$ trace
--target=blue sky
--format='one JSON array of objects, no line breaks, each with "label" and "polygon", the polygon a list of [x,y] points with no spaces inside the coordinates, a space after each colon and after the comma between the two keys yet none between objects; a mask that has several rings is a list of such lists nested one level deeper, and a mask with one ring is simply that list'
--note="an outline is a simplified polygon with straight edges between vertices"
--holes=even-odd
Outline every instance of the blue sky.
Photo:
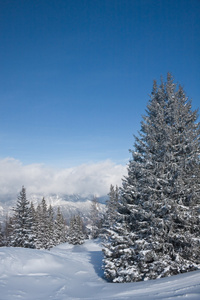
[{"label": "blue sky", "polygon": [[130,156],[128,150],[134,143],[133,135],[140,129],[141,116],[145,111],[154,78],[159,81],[162,74],[165,79],[168,70],[174,75],[175,81],[184,86],[187,96],[193,100],[193,110],[200,106],[199,90],[200,76],[200,0],[162,0],[120,0],[72,0],[33,0],[6,0],[0,2],[0,158],[11,157],[18,160],[24,164],[43,163],[50,166],[67,168],[85,163],[95,163],[109,159],[117,164],[126,164]]}]

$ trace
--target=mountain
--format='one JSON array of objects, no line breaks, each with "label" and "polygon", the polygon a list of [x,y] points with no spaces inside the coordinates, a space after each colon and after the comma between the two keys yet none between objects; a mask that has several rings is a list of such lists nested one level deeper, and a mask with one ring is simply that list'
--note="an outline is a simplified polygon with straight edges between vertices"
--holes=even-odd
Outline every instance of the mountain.
[{"label": "mountain", "polygon": [[[73,215],[79,213],[83,218],[87,218],[89,216],[92,200],[94,197],[94,195],[82,196],[78,194],[69,195],[57,194],[41,195],[43,194],[31,194],[27,195],[27,199],[31,202],[36,206],[40,203],[43,197],[45,198],[47,205],[51,205],[56,213],[57,208],[60,207],[63,215],[67,220]],[[4,218],[7,213],[12,214],[12,208],[16,206],[17,197],[13,197],[13,195],[9,195],[0,200],[0,218]],[[108,196],[97,197],[99,211],[102,212],[105,210],[105,203],[108,197]]]}]

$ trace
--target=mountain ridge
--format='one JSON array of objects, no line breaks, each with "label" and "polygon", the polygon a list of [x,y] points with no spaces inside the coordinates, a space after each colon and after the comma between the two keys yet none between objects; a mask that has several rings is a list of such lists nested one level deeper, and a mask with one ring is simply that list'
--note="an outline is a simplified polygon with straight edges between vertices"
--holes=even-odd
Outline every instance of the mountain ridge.
[{"label": "mountain ridge", "polygon": [[[44,197],[48,206],[51,205],[55,212],[59,206],[60,207],[63,215],[66,219],[73,215],[78,214],[82,215],[84,217],[88,216],[91,208],[92,201],[94,197],[97,199],[98,205],[100,211],[105,211],[105,204],[108,196],[95,197],[94,195],[83,196],[79,194],[74,194],[70,195],[64,194],[52,194],[44,195],[37,193],[39,194],[31,194],[27,196],[27,199],[34,204],[35,208],[40,203],[43,197]],[[10,215],[17,202],[17,197],[15,198],[9,194],[6,199],[5,196],[3,202],[0,198],[0,216],[2,219],[8,214]]]}]

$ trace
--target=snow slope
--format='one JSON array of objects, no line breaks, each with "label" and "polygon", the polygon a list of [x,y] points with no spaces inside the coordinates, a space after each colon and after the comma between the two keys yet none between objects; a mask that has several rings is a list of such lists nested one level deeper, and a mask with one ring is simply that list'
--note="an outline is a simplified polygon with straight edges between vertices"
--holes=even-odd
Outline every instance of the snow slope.
[{"label": "snow slope", "polygon": [[166,299],[200,299],[200,271],[192,272],[167,278],[151,281],[119,284],[106,282],[102,277],[103,273],[101,269],[102,257],[101,248],[97,241],[95,242],[91,240],[80,246],[73,246],[66,243],[49,250],[37,250],[18,248],[8,248],[4,247],[0,248],[0,300],[13,300],[17,299],[26,300],[49,300],[92,299],[90,300],[105,299],[113,300],[122,299],[147,300]]}]

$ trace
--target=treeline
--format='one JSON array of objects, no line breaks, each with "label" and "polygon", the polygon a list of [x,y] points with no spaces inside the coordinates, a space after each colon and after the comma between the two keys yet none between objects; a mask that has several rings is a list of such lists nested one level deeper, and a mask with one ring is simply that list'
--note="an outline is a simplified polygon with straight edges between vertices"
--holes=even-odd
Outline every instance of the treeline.
[{"label": "treeline", "polygon": [[0,228],[0,246],[6,246],[30,248],[43,249],[49,249],[59,244],[66,242],[73,244],[80,244],[84,243],[84,240],[90,237],[95,238],[99,236],[101,229],[103,214],[100,213],[97,199],[94,197],[92,201],[89,217],[90,222],[87,224],[80,214],[72,215],[69,220],[65,220],[60,208],[58,206],[56,214],[51,205],[47,206],[45,198],[42,199],[41,203],[35,206],[27,200],[26,190],[23,186],[18,197],[16,207],[13,208],[13,216],[7,216],[5,221]]}]

